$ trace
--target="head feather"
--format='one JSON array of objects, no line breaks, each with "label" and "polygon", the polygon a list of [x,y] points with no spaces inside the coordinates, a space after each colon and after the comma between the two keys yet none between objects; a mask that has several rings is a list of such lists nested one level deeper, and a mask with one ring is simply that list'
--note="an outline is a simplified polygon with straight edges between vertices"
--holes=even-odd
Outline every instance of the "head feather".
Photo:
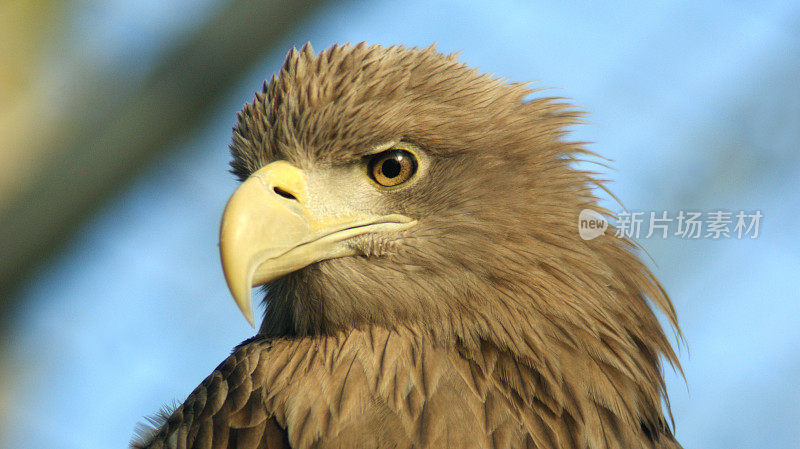
[{"label": "head feather", "polygon": [[335,259],[315,264],[270,284],[267,295],[268,306],[262,332],[274,334],[321,333],[362,326],[405,326],[423,332],[439,344],[457,347],[469,354],[481,354],[488,345],[513,355],[513,359],[534,370],[538,380],[532,393],[520,385],[520,395],[540,398],[549,395],[558,406],[587,421],[588,413],[610,413],[626,424],[664,428],[660,402],[666,397],[660,358],[680,370],[676,356],[649,303],[656,305],[677,331],[677,314],[662,286],[638,257],[633,243],[610,232],[593,240],[579,239],[576,222],[580,210],[591,209],[605,214],[592,188],[604,185],[590,173],[575,168],[575,159],[595,156],[580,144],[566,139],[567,127],[580,122],[582,114],[560,98],[527,99],[535,90],[478,72],[430,47],[423,49],[360,44],[335,46],[316,54],[309,44],[290,51],[280,71],[239,115],[232,142],[232,170],[241,180],[268,162],[283,158],[301,167],[344,164],[358,159],[375,144],[398,139],[416,144],[434,159],[428,175],[414,189],[395,195],[393,206],[421,223],[408,231],[389,257]]}]

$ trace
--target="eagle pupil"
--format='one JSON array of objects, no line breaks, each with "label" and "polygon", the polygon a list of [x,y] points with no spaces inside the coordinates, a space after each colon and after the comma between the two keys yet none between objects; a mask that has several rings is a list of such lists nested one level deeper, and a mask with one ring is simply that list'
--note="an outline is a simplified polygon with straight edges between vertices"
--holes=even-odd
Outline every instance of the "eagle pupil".
[{"label": "eagle pupil", "polygon": [[402,169],[401,163],[396,159],[386,159],[381,166],[381,170],[383,175],[387,178],[391,179],[399,175]]}]

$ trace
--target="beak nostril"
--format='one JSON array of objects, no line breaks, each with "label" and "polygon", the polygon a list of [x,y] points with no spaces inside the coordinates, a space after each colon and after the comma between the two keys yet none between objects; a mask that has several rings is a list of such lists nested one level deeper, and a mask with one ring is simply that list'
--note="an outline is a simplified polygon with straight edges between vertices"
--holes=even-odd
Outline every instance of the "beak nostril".
[{"label": "beak nostril", "polygon": [[279,187],[276,186],[272,188],[276,194],[285,198],[293,200],[297,200],[297,199],[294,195],[287,191]]}]

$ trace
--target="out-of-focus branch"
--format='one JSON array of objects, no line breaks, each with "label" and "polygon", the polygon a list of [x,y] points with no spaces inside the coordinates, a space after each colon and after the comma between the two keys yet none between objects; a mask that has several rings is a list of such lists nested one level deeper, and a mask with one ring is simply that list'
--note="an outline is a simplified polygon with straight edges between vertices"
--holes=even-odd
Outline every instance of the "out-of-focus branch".
[{"label": "out-of-focus branch", "polygon": [[[90,213],[116,193],[155,157],[164,153],[168,145],[187,133],[205,117],[228,86],[247,70],[273,45],[319,4],[322,0],[286,1],[243,0],[227,3],[184,41],[165,53],[165,57],[137,88],[118,99],[118,81],[99,78],[93,86],[93,101],[76,99],[72,115],[61,118],[46,129],[32,129],[28,143],[40,146],[33,164],[28,164],[24,180],[0,196],[0,312],[9,308],[13,290],[20,286],[33,267],[54,254]],[[0,330],[5,320],[0,319]]]}]

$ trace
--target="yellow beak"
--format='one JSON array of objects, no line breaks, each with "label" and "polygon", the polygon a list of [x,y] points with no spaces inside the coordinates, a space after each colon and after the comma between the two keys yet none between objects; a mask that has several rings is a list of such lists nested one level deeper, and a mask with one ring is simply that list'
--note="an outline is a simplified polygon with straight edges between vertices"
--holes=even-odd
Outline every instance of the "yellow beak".
[{"label": "yellow beak", "polygon": [[413,226],[417,222],[402,215],[373,216],[345,211],[327,211],[318,215],[308,208],[309,190],[305,172],[284,161],[278,161],[264,167],[251,175],[232,195],[223,214],[220,232],[220,253],[226,281],[235,301],[249,323],[254,325],[251,289],[319,261],[358,254],[356,248],[346,242],[349,238],[367,233],[397,231]]}]

